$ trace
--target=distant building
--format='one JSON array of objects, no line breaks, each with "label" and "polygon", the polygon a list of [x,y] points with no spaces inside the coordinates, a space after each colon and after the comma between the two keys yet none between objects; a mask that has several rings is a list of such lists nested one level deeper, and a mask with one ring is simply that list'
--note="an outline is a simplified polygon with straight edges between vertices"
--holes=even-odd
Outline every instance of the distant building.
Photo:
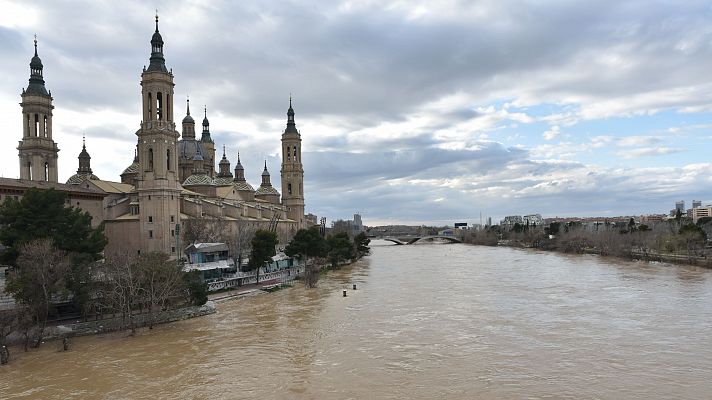
[{"label": "distant building", "polygon": [[539,226],[543,225],[543,219],[541,215],[539,214],[533,214],[531,215],[527,215],[523,217],[523,224],[526,225],[535,226]]},{"label": "distant building", "polygon": [[698,208],[702,206],[702,201],[697,200],[693,200],[692,203],[692,208]]},{"label": "distant building", "polygon": [[697,223],[697,221],[701,218],[708,217],[712,217],[712,205],[707,205],[703,207],[702,206],[694,208],[691,211],[693,223]]},{"label": "distant building", "polygon": [[518,215],[515,215],[511,216],[506,216],[500,223],[501,226],[508,227],[513,226],[518,223],[520,225],[524,223],[524,220],[522,216]]}]

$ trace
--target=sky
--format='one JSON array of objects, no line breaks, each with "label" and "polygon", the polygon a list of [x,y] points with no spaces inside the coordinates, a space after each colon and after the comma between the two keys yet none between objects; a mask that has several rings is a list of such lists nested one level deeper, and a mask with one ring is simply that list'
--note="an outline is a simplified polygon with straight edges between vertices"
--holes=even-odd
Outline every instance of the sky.
[{"label": "sky", "polygon": [[333,220],[361,212],[365,224],[451,224],[537,213],[545,217],[634,215],[669,212],[676,200],[712,202],[712,1],[584,1],[434,0],[382,1],[362,0],[264,1],[14,1],[0,0],[0,131],[9,144],[0,147],[0,176],[19,177],[16,144],[22,137],[20,95],[27,83],[35,33],[47,87],[54,97],[54,140],[59,144],[59,181],[66,181],[76,170],[84,134],[94,173],[102,179],[118,181],[120,173],[131,163],[141,117],[140,75],[149,58],[156,8],[159,14],[166,64],[175,74],[176,121],[183,119],[186,96],[190,96],[194,117],[206,105],[215,147],[225,146],[233,168],[239,149],[247,180],[257,187],[265,160],[279,190],[280,139],[291,94],[303,145],[306,211]]}]

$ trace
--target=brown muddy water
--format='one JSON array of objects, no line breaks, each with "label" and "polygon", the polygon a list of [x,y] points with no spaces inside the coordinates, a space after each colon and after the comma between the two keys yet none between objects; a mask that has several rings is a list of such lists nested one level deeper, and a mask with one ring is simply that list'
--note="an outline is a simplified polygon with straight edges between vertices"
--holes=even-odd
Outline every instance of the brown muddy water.
[{"label": "brown muddy water", "polygon": [[[571,256],[514,249],[450,245],[389,246],[375,242],[369,259],[323,277],[317,289],[307,291],[300,285],[281,291],[218,304],[218,314],[161,326],[133,337],[119,335],[76,338],[70,352],[58,352],[59,343],[46,343],[41,349],[26,353],[17,353],[9,365],[0,368],[0,399],[387,399],[604,398],[608,399],[661,398],[694,399],[712,398],[712,271],[690,267],[615,261],[592,256]],[[342,298],[341,289],[348,288],[348,297]]]}]

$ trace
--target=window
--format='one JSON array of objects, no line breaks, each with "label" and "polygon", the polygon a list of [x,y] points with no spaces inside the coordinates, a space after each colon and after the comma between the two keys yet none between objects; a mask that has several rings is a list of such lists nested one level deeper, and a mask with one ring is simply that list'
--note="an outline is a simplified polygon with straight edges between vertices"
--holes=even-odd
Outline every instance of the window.
[{"label": "window", "polygon": [[167,160],[166,164],[167,166],[167,170],[171,170],[171,156],[170,149],[168,149],[167,152]]},{"label": "window", "polygon": [[151,223],[153,222],[153,220],[152,216],[148,216],[148,222]]},{"label": "window", "polygon": [[175,219],[173,215],[171,215],[170,218],[170,222],[173,223]]},{"label": "window", "polygon": [[148,98],[147,102],[148,106],[148,118],[149,120],[153,119],[152,116],[152,94],[150,93],[148,93]]},{"label": "window", "polygon": [[149,170],[153,171],[153,152],[152,148],[149,148],[149,166]]},{"label": "window", "polygon": [[288,185],[288,194],[291,195],[292,193],[292,186],[290,182]]},{"label": "window", "polygon": [[38,114],[34,114],[34,135],[35,137],[39,136],[39,116]]},{"label": "window", "polygon": [[173,254],[176,250],[175,249],[175,247],[171,247],[171,251]]},{"label": "window", "polygon": [[175,231],[173,230],[171,230],[171,237],[174,237],[175,235]]},{"label": "window", "polygon": [[46,162],[45,161],[44,168],[44,179],[45,181],[49,181],[49,164]]},{"label": "window", "polygon": [[26,123],[27,127],[27,131],[26,136],[31,136],[31,127],[30,116],[31,115],[27,114]]},{"label": "window", "polygon": [[148,199],[150,202],[151,198],[151,195],[148,195]]},{"label": "window", "polygon": [[47,119],[48,121],[46,114],[44,117],[44,137],[47,138],[48,136],[48,130]]},{"label": "window", "polygon": [[290,161],[291,159],[290,147],[288,145],[287,147],[287,160]]},{"label": "window", "polygon": [[149,238],[153,238],[153,231],[151,230],[149,230]]},{"label": "window", "polygon": [[157,103],[157,119],[162,121],[163,117],[163,100],[162,93],[158,92],[156,97]]}]

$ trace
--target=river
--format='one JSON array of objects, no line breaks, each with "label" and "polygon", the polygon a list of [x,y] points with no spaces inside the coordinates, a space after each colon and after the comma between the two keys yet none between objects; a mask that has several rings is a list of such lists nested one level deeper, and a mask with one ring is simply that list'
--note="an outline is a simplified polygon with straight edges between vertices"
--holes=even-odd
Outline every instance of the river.
[{"label": "river", "polygon": [[[58,352],[59,343],[49,343],[29,353],[17,353],[9,365],[0,368],[0,399],[164,399],[430,399],[573,398],[639,399],[656,398],[701,399],[712,395],[712,271],[690,267],[613,260],[592,256],[572,256],[517,249],[480,247],[457,244],[394,246],[374,241],[370,258],[323,277],[316,289],[307,290],[300,285],[282,291],[219,303],[217,314],[143,330],[135,338],[117,334],[74,339],[71,351]],[[348,288],[348,297],[342,298],[341,289]]]}]

